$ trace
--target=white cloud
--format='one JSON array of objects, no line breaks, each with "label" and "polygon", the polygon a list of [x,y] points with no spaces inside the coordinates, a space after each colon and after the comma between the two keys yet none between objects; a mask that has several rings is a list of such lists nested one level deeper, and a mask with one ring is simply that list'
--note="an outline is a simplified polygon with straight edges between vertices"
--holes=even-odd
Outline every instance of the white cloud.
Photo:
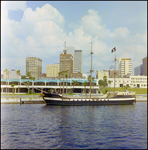
[{"label": "white cloud", "polygon": [[[97,11],[89,9],[87,14],[82,17],[79,24],[75,23],[68,25],[66,25],[74,29],[66,35],[66,33],[64,30],[65,22],[64,18],[57,9],[48,4],[47,4],[40,8],[38,6],[34,12],[31,8],[26,8],[26,2],[15,3],[5,2],[2,1],[2,27],[1,25],[2,33],[2,62],[6,67],[10,64],[16,66],[16,71],[18,66],[19,70],[23,70],[19,68],[21,64],[25,71],[25,60],[26,56],[33,56],[41,58],[43,60],[43,64],[48,64],[54,62],[59,59],[59,53],[63,50],[64,46],[65,36],[66,38],[66,42],[68,46],[73,46],[77,49],[83,50],[83,56],[84,65],[83,67],[86,73],[89,67],[91,46],[90,42],[93,41],[92,49],[94,53],[93,58],[94,70],[97,70],[101,68],[109,69],[111,63],[114,58],[111,54],[111,50],[115,45],[117,48],[117,57],[131,57],[135,66],[142,62],[142,58],[145,57],[147,48],[147,30],[144,34],[138,33],[132,36],[130,30],[126,27],[121,27],[117,28],[112,31],[106,28],[106,27]],[[24,13],[20,23],[16,21],[8,19],[8,10],[17,10],[20,9],[25,12]],[[50,60],[45,62],[44,60]]]}]

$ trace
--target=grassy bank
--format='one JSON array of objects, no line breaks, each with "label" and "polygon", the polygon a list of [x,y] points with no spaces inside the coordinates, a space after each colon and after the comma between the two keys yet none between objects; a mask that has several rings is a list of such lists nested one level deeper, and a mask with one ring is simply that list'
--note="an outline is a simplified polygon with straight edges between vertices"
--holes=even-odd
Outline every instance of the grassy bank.
[{"label": "grassy bank", "polygon": [[[137,94],[147,94],[147,88],[130,88],[132,89],[128,89],[128,91],[132,91],[136,93]],[[125,89],[123,88],[115,88],[115,91],[124,92]],[[114,91],[114,88],[111,88],[107,87],[106,90],[110,91]]]}]

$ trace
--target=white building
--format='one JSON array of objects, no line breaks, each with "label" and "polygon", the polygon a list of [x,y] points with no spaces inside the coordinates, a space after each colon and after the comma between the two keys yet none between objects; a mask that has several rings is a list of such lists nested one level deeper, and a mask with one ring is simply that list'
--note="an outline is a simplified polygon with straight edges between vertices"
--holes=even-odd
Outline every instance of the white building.
[{"label": "white building", "polygon": [[147,76],[143,76],[145,75],[141,76],[130,76],[131,86],[132,87],[146,88],[147,88]]},{"label": "white building", "polygon": [[132,74],[132,60],[129,58],[119,58],[119,76],[122,77],[127,76],[131,76]]},{"label": "white building", "polygon": [[[131,76],[128,78],[115,78],[115,87],[119,87],[126,86],[126,85],[131,87],[132,88],[136,88],[134,87],[141,88],[147,88],[147,76]],[[114,87],[114,78],[107,78],[107,81],[109,81],[110,79],[111,83],[112,84],[108,84],[108,87]],[[97,86],[98,85],[98,81],[101,80],[103,80],[103,78],[99,78],[97,82]]]},{"label": "white building", "polygon": [[1,75],[1,78],[4,79],[21,79],[21,74],[18,74],[17,71],[16,72],[13,68],[11,71],[6,71],[8,72],[3,71]]}]

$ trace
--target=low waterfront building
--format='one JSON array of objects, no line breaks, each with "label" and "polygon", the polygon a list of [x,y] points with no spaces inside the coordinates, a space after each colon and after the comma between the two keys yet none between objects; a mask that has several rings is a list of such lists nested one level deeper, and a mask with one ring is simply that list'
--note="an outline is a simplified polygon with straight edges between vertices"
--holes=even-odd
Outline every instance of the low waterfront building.
[{"label": "low waterfront building", "polygon": [[[41,89],[42,90],[47,91],[51,89],[56,89],[54,90],[59,91],[63,89],[63,78],[60,79],[38,79],[40,80],[35,79],[34,81],[30,79],[11,79],[5,80],[7,79],[1,79],[1,93],[10,93],[12,92],[12,88],[11,85],[14,84],[15,93],[21,92],[19,93],[26,93],[28,92],[28,88],[27,81],[31,82],[30,83],[29,85],[29,89],[33,88],[36,93],[38,92],[39,93]],[[147,76],[130,76],[130,78],[116,78],[115,81],[115,87],[120,87],[120,88],[124,86],[129,86],[132,88],[136,88],[134,87],[141,88],[147,88]],[[67,87],[66,85],[66,79],[64,79],[64,91],[66,91],[66,87],[68,90],[68,92],[74,91],[72,90],[75,89],[75,92],[79,93],[83,93],[83,92],[85,88],[82,84],[86,81],[87,82],[87,86],[86,87],[88,93],[90,88],[88,79],[72,78],[68,78],[67,81]],[[98,78],[100,79],[95,79],[92,83],[92,89],[94,93],[97,93],[99,88],[98,85],[99,80],[103,80],[103,78]],[[108,87],[114,87],[114,78],[107,78],[107,81],[111,81],[111,84],[108,84]],[[78,84],[75,86],[73,86],[73,81],[77,81]],[[60,80],[61,82],[61,87],[60,84]],[[39,88],[40,90],[38,90]]]}]

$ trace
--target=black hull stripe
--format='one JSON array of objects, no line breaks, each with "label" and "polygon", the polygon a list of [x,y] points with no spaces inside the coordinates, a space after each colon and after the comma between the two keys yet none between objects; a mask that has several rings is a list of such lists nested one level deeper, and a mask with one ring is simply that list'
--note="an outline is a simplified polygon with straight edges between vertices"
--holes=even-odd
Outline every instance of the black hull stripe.
[{"label": "black hull stripe", "polygon": [[58,105],[63,106],[88,106],[86,105],[90,106],[105,105],[119,105],[123,104],[124,105],[128,104],[132,104],[136,101],[135,100],[117,101],[61,101],[49,100],[45,100],[48,105],[55,105],[60,106]]}]

